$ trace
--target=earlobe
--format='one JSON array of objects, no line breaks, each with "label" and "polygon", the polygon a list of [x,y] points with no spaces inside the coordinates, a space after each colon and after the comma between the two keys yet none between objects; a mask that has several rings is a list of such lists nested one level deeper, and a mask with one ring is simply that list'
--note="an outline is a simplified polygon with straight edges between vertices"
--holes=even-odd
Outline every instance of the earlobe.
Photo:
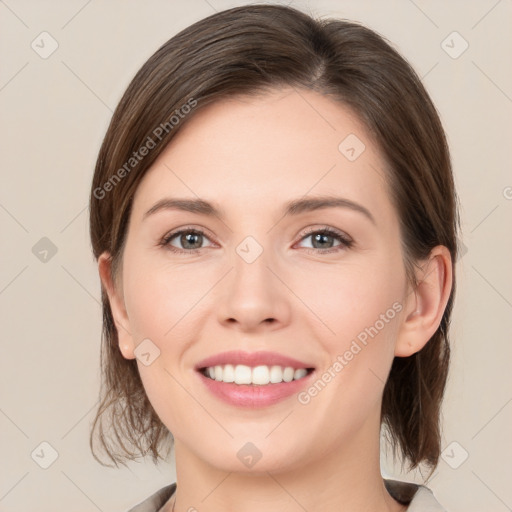
[{"label": "earlobe", "polygon": [[115,284],[112,278],[111,271],[111,255],[107,252],[103,252],[98,259],[98,269],[102,285],[107,295],[118,334],[119,347],[122,354],[126,359],[135,359],[134,351],[135,347],[133,339],[130,332],[129,320],[122,295],[122,293]]},{"label": "earlobe", "polygon": [[421,350],[432,337],[440,325],[452,287],[452,264],[450,252],[445,246],[436,246],[431,252],[428,260],[422,265],[417,287],[405,298],[405,315],[400,328],[395,346],[395,357],[407,357]]}]

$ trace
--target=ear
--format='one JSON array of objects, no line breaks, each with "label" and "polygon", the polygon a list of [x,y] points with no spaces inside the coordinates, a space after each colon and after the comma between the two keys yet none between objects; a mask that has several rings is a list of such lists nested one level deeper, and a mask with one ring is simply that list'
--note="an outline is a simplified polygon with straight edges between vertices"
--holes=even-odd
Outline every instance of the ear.
[{"label": "ear", "polygon": [[135,359],[134,353],[135,345],[129,329],[129,321],[124,302],[122,290],[116,284],[112,278],[111,269],[111,255],[107,252],[103,252],[98,259],[98,268],[101,281],[104,288],[108,296],[110,306],[114,320],[117,329],[119,346],[122,355],[127,359]]},{"label": "ear", "polygon": [[428,259],[421,266],[418,277],[418,285],[416,290],[410,290],[405,300],[405,312],[395,346],[395,357],[407,357],[421,350],[435,333],[440,324],[452,287],[452,262],[449,250],[444,246],[436,246],[431,252]]}]

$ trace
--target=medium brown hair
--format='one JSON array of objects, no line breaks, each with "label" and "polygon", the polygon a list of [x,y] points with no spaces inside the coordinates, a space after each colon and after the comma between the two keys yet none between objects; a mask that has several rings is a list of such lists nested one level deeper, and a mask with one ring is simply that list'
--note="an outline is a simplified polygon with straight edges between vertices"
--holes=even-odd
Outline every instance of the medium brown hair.
[{"label": "medium brown hair", "polygon": [[[440,119],[428,94],[411,66],[381,35],[355,22],[333,19],[316,19],[296,9],[274,5],[249,5],[219,12],[188,27],[169,40],[148,59],[130,83],[113,115],[98,156],[90,196],[90,234],[95,258],[107,250],[111,255],[113,280],[118,280],[134,192],[148,169],[184,124],[206,105],[236,95],[254,95],[288,86],[316,91],[333,99],[356,113],[378,145],[386,164],[386,177],[392,201],[399,218],[404,263],[409,281],[416,288],[415,265],[428,257],[433,246],[444,245],[449,249],[453,263],[457,260],[458,210],[448,147]],[[435,469],[440,455],[440,409],[447,377],[450,353],[448,331],[455,290],[455,271],[454,267],[452,290],[438,329],[423,349],[409,357],[395,357],[383,393],[381,421],[387,429],[394,454],[399,451],[411,470],[423,462]],[[101,401],[91,429],[90,445],[95,458],[94,433],[98,431],[101,446],[115,464],[149,454],[157,462],[164,444],[172,440],[172,435],[161,421],[148,400],[139,375],[136,360],[125,360],[118,347],[118,336],[106,292],[102,287],[103,321]],[[141,148],[151,141],[156,144],[140,158]]]}]

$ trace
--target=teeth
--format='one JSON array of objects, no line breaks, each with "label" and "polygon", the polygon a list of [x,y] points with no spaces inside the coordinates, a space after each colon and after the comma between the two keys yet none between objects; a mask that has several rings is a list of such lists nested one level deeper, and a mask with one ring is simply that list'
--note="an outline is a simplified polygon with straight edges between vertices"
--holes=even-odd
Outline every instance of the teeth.
[{"label": "teeth", "polygon": [[222,370],[222,366],[221,369],[223,383],[224,382],[230,383],[235,381],[235,369],[233,365],[232,365],[227,364]]},{"label": "teeth", "polygon": [[[236,365],[234,372],[234,382],[237,384],[252,384],[252,371],[250,367],[242,365]],[[222,373],[223,369],[220,365],[216,368],[216,372],[218,367]]]},{"label": "teeth", "polygon": [[294,376],[294,369],[290,367],[286,367],[283,372],[283,376],[282,378],[284,382],[289,382],[293,380]]},{"label": "teeth", "polygon": [[260,385],[264,385],[269,384],[270,380],[270,371],[268,366],[258,366],[253,368],[252,373],[252,384]]},{"label": "teeth", "polygon": [[294,373],[294,380],[297,380],[306,376],[307,374],[307,370],[305,369],[296,369]]},{"label": "teeth", "polygon": [[255,367],[251,367],[244,365],[235,365],[228,364],[221,366],[209,367],[204,370],[204,374],[214,380],[229,383],[243,384],[264,385],[271,383],[289,382],[303,378],[309,373],[305,368],[295,369],[292,367],[283,367],[276,365],[270,367],[263,365]]}]

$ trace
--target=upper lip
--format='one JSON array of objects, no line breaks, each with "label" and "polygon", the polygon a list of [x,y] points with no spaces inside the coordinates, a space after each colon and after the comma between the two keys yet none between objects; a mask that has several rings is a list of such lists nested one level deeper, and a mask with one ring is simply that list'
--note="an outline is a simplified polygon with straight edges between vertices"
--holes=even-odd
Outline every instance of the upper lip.
[{"label": "upper lip", "polygon": [[230,364],[235,365],[239,364],[253,367],[262,365],[271,366],[276,365],[284,367],[292,367],[296,369],[305,368],[313,368],[315,367],[311,364],[277,353],[268,351],[248,352],[238,350],[234,350],[217,354],[209,357],[199,362],[195,367],[196,370],[214,366]]}]

